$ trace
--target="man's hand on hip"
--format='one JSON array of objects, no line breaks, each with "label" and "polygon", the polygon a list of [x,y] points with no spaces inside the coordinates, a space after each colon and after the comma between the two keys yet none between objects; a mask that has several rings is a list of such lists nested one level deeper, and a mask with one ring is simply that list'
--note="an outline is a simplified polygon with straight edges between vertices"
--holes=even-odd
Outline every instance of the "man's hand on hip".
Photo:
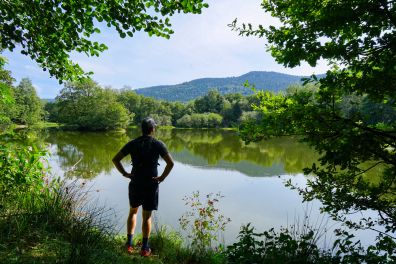
[{"label": "man's hand on hip", "polygon": [[151,179],[158,181],[158,182],[162,182],[166,177],[162,176],[157,176],[159,177],[154,177]]}]

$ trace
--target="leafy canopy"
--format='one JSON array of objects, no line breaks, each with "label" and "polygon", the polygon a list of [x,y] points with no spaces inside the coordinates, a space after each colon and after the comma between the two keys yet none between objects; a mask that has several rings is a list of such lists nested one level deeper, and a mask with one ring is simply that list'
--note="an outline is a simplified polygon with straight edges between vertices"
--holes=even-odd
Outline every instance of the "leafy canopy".
[{"label": "leafy canopy", "polygon": [[[396,59],[396,7],[394,1],[373,1],[369,0],[341,1],[324,1],[264,0],[261,7],[280,20],[281,26],[255,27],[250,24],[237,25],[236,19],[231,26],[242,35],[264,37],[268,40],[267,48],[278,62],[288,67],[294,67],[305,61],[314,67],[321,58],[326,60],[334,67],[319,81],[314,75],[309,81],[317,83],[316,87],[291,90],[285,95],[259,92],[260,103],[255,108],[262,114],[262,121],[258,123],[247,123],[242,129],[242,134],[247,141],[257,140],[274,136],[298,134],[322,154],[319,167],[316,163],[304,171],[319,176],[309,180],[307,188],[299,190],[306,200],[319,199],[323,204],[323,209],[351,227],[374,229],[381,225],[386,233],[379,233],[385,237],[396,231],[396,114]],[[361,218],[357,221],[350,221],[348,213],[367,211],[378,211],[378,217]],[[368,176],[367,171],[377,169],[379,173],[377,178]],[[386,113],[386,119],[378,113]]]},{"label": "leafy canopy", "polygon": [[106,45],[94,41],[91,37],[96,33],[100,33],[99,25],[103,24],[116,29],[121,38],[132,37],[136,31],[146,31],[150,36],[154,35],[167,38],[173,33],[169,17],[177,12],[192,13],[196,14],[208,6],[203,0],[113,0],[103,1],[81,0],[38,0],[34,1],[10,0],[0,1],[0,49],[7,49],[12,51],[19,45],[22,54],[26,55],[37,62],[42,68],[60,80],[75,80],[86,75],[80,66],[69,59],[71,51],[83,52],[88,56],[99,56],[99,53],[107,49]]},{"label": "leafy canopy", "polygon": [[72,82],[66,83],[64,87],[56,98],[57,108],[59,120],[63,123],[81,130],[111,130],[125,128],[133,117],[133,113],[128,113],[128,111],[121,103],[117,102],[117,98],[115,92],[109,89],[103,89],[96,83],[90,79],[86,78],[79,82]]}]

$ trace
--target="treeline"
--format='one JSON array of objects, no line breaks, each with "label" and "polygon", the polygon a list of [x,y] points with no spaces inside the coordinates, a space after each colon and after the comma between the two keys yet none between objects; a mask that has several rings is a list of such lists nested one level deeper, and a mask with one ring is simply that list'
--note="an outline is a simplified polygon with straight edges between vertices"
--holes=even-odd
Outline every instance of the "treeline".
[{"label": "treeline", "polygon": [[[122,128],[132,125],[138,125],[142,119],[148,116],[153,117],[160,126],[172,126],[186,128],[213,128],[238,126],[246,121],[251,121],[255,122],[261,119],[262,111],[253,111],[252,105],[259,105],[259,98],[255,95],[244,96],[240,94],[230,94],[222,95],[216,90],[211,90],[205,95],[187,103],[163,101],[141,95],[132,90],[119,90],[102,87],[92,80],[87,79],[77,82],[66,83],[56,98],[54,102],[44,102],[38,97],[34,87],[28,78],[23,78],[17,86],[12,85],[13,80],[9,74],[8,78],[2,78],[2,84],[7,86],[7,100],[0,101],[0,125],[8,124],[27,125],[32,125],[42,121],[61,123],[78,130],[110,130]],[[381,123],[385,124],[393,122],[396,118],[394,109],[386,104],[380,105],[371,101],[367,97],[358,95],[344,96],[338,107],[346,118],[355,118],[358,114],[360,119],[370,124]],[[298,85],[292,85],[284,92],[276,96],[287,96],[297,93],[316,92],[319,87],[309,84],[304,86]]]},{"label": "treeline", "polygon": [[245,97],[240,94],[228,94],[223,96],[217,90],[211,90],[204,96],[196,99],[187,103],[162,101],[140,95],[132,90],[116,90],[109,88],[100,87],[97,83],[89,79],[78,82],[67,83],[53,102],[45,103],[46,121],[61,123],[83,130],[107,130],[116,129],[139,124],[142,119],[148,116],[154,118],[159,125],[192,128],[206,128],[229,127],[236,126],[247,118],[255,118],[256,114],[252,108],[252,104],[257,103],[257,99],[254,95]]},{"label": "treeline", "polygon": [[44,104],[37,95],[36,91],[32,84],[30,80],[26,78],[22,79],[18,85],[13,87],[12,82],[13,80],[10,76],[7,81],[2,77],[2,85],[8,89],[4,89],[6,92],[6,99],[0,101],[0,125],[18,124],[19,125],[30,125],[35,124],[43,120],[45,113],[44,108]]},{"label": "treeline", "polygon": [[44,105],[36,94],[36,91],[30,80],[26,78],[22,79],[18,85],[14,86],[13,84],[15,80],[12,76],[10,71],[4,68],[8,60],[4,57],[0,56],[0,133],[3,128],[11,124],[26,125],[35,124],[44,118]]}]

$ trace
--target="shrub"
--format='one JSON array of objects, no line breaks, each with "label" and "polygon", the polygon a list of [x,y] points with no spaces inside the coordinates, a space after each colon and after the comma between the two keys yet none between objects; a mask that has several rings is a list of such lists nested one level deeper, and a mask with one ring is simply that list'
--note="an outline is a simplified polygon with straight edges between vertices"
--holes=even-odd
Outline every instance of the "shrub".
[{"label": "shrub", "polygon": [[214,113],[205,113],[203,114],[197,114],[185,115],[177,121],[177,125],[181,127],[203,128],[214,128],[219,127],[222,123],[223,119],[221,115]]},{"label": "shrub", "polygon": [[322,250],[316,245],[317,239],[317,231],[309,228],[301,233],[296,233],[293,227],[290,229],[282,228],[279,233],[275,232],[273,228],[262,233],[256,233],[249,223],[248,224],[241,227],[237,242],[227,247],[226,255],[230,263],[246,264],[251,263],[337,263],[330,253]]},{"label": "shrub", "polygon": [[204,252],[213,248],[213,242],[219,242],[219,232],[224,231],[227,225],[231,220],[219,213],[219,209],[216,208],[216,205],[223,196],[219,193],[214,194],[210,193],[205,196],[205,201],[202,203],[199,191],[195,191],[189,196],[184,197],[185,204],[190,207],[190,211],[185,212],[179,220],[179,222],[183,230],[187,231],[188,236],[191,240],[191,246],[194,251],[199,252]]},{"label": "shrub", "polygon": [[34,145],[25,145],[15,142],[9,142],[13,136],[3,136],[3,140],[1,140],[0,149],[0,192],[3,198],[16,192],[31,190],[35,192],[42,190],[45,177],[45,167],[42,162],[42,156],[46,153]]}]

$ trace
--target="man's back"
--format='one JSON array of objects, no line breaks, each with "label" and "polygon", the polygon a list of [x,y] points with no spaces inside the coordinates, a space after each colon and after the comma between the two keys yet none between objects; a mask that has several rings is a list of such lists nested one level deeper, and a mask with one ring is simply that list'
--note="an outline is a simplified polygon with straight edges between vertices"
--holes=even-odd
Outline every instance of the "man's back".
[{"label": "man's back", "polygon": [[152,137],[153,136],[143,135],[127,143],[120,151],[125,155],[131,155],[133,169],[132,170],[134,181],[138,182],[150,182],[152,178],[158,176],[158,171],[157,169],[159,156],[163,156],[168,153],[164,143]]}]

